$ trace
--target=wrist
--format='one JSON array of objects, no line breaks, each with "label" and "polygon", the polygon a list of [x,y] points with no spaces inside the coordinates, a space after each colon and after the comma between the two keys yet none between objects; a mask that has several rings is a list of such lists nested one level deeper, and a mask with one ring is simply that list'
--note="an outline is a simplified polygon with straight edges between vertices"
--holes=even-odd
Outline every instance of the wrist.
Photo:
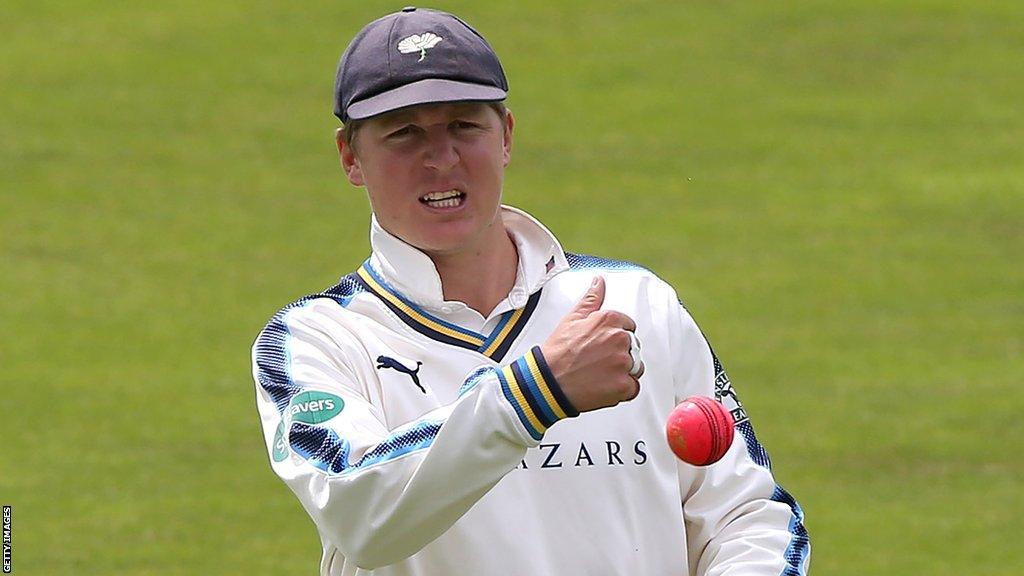
[{"label": "wrist", "polygon": [[552,394],[553,399],[563,411],[567,417],[574,417],[578,416],[580,412],[575,407],[564,393],[561,385],[556,378],[540,346],[534,346],[527,355],[532,355],[542,378],[547,384]]},{"label": "wrist", "polygon": [[557,421],[565,418],[578,416],[579,412],[568,400],[551,371],[539,346],[535,346],[523,356],[499,370],[498,374],[502,389],[508,401],[512,404],[524,426],[533,438],[540,440],[547,429]]}]

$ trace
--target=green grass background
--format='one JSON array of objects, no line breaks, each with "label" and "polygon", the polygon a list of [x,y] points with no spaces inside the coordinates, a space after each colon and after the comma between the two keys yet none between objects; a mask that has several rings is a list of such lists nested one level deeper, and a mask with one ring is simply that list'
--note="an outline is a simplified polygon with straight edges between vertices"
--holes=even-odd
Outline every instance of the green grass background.
[{"label": "green grass background", "polygon": [[[1016,575],[1024,564],[1023,428],[1024,242],[1024,4],[1014,1],[806,1],[781,3],[723,2],[434,2],[463,16],[490,39],[504,59],[518,124],[505,200],[538,215],[571,250],[629,259],[649,266],[675,285],[725,363],[774,461],[778,478],[803,504],[813,541],[813,574]],[[314,528],[288,490],[271,472],[261,441],[249,364],[249,345],[275,309],[352,271],[367,254],[368,202],[342,179],[332,143],[331,89],[337,56],[361,24],[401,6],[395,3],[226,1],[99,2],[6,0],[0,8],[0,501],[13,505],[15,574],[314,574],[319,550]]]}]

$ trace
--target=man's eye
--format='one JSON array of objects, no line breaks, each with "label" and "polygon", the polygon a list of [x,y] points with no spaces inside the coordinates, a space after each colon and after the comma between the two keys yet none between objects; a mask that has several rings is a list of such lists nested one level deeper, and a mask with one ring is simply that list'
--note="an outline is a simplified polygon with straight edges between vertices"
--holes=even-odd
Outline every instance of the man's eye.
[{"label": "man's eye", "polygon": [[388,138],[399,138],[408,135],[412,133],[412,126],[406,126],[388,134]]},{"label": "man's eye", "polygon": [[469,129],[475,128],[478,125],[472,122],[459,120],[452,123],[453,128],[458,130]]}]

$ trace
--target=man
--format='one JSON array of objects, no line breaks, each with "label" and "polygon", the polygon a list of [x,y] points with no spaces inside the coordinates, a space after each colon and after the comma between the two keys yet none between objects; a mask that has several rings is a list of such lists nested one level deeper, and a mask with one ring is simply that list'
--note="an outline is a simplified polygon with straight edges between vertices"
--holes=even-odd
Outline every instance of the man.
[{"label": "man", "polygon": [[[253,354],[258,406],[274,471],[290,486],[318,527],[323,547],[320,574],[428,575],[479,574],[539,575],[804,574],[810,551],[799,507],[774,481],[766,458],[720,364],[672,289],[650,272],[630,264],[565,253],[550,232],[527,214],[501,204],[503,174],[511,155],[514,118],[501,104],[509,88],[497,57],[482,36],[453,15],[408,7],[365,26],[348,47],[338,68],[335,112],[345,125],[336,136],[342,166],[351,184],[366,188],[372,208],[370,259],[334,287],[291,304],[274,316],[255,342]],[[739,420],[737,439],[721,462],[700,469],[676,461],[663,439],[665,417],[679,400],[697,394],[719,397]]]}]

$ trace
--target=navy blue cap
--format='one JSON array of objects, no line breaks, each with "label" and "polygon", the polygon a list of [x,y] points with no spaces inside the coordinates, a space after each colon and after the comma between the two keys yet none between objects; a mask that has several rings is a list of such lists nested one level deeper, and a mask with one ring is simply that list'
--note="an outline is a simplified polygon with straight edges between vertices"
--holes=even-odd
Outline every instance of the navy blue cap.
[{"label": "navy blue cap", "polygon": [[470,101],[500,101],[507,97],[508,85],[503,69],[493,49],[479,33],[456,16],[436,10],[407,7],[401,11],[385,16],[366,25],[353,39],[341,57],[336,76],[334,113],[342,122],[363,119],[401,108],[428,103]]}]

